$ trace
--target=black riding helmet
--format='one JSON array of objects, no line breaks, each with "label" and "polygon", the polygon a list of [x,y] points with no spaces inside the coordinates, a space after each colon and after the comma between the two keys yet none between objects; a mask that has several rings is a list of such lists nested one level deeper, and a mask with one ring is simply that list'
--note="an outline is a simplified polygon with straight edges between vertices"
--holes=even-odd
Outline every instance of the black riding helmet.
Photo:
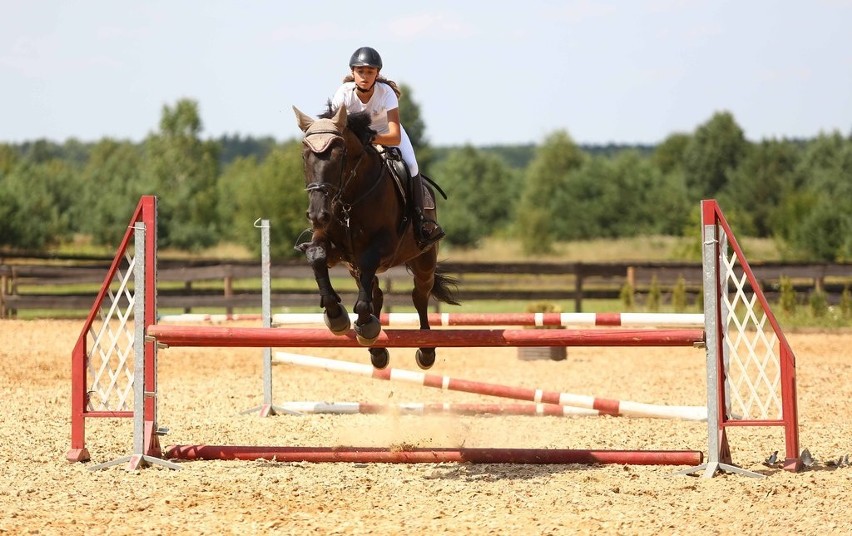
[{"label": "black riding helmet", "polygon": [[382,67],[382,61],[381,57],[377,51],[370,47],[360,47],[351,56],[349,64],[350,69],[360,66],[367,66],[374,67],[381,71]]}]

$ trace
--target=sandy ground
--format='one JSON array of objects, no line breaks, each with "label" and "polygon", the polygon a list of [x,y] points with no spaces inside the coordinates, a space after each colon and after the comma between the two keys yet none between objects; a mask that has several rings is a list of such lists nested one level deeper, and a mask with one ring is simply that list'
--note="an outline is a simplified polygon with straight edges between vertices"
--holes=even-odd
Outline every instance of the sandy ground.
[{"label": "sandy ground", "polygon": [[[852,420],[849,415],[852,334],[789,334],[797,356],[801,443],[818,461],[811,469],[796,475],[762,464],[773,451],[784,449],[780,429],[735,429],[729,435],[735,463],[768,476],[761,480],[727,474],[711,479],[672,475],[678,467],[605,465],[337,464],[219,461],[182,462],[179,472],[155,467],[130,473],[120,466],[92,473],[87,467],[132,453],[130,420],[91,419],[87,427],[91,464],[65,462],[70,432],[70,352],[82,324],[76,321],[0,321],[0,388],[3,394],[0,464],[0,533],[26,534],[697,534],[852,534],[848,492],[852,487],[852,468],[832,464],[839,457],[852,452]],[[260,349],[173,349],[160,351],[160,425],[171,428],[162,445],[185,443],[309,446],[534,447],[625,449],[707,449],[706,423],[605,417],[579,417],[356,415],[261,416],[239,413],[262,402]],[[515,349],[441,349],[433,373],[476,380],[660,404],[702,405],[705,397],[703,352],[695,349],[610,349],[570,348],[567,361],[519,360]],[[399,402],[494,402],[484,397],[284,365],[275,367],[274,402],[301,400]],[[365,349],[312,351],[313,354],[369,363]],[[415,369],[411,349],[392,349],[391,367]]]}]

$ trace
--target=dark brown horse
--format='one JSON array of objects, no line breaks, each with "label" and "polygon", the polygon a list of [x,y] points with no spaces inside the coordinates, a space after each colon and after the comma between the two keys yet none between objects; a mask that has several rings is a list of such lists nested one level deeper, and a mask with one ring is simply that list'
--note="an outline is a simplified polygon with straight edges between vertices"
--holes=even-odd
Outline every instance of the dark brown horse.
[{"label": "dark brown horse", "polygon": [[[394,180],[382,157],[370,142],[373,133],[368,115],[361,113],[349,115],[342,105],[332,116],[331,110],[316,120],[294,108],[299,126],[304,133],[303,154],[306,190],[309,198],[307,215],[312,227],[312,241],[299,245],[312,267],[318,286],[326,325],[334,334],[345,334],[350,326],[350,318],[329,278],[329,267],[344,262],[358,286],[358,296],[353,309],[357,316],[354,327],[357,338],[364,346],[373,344],[381,332],[379,317],[383,304],[383,294],[376,275],[392,267],[404,264],[413,277],[412,301],[420,319],[420,329],[429,329],[428,306],[430,295],[443,302],[457,305],[453,293],[455,280],[438,272],[437,245],[423,250],[418,247],[413,228]],[[419,348],[416,353],[417,365],[423,369],[429,369],[435,362],[435,348]],[[371,362],[375,368],[386,368],[389,363],[389,354],[386,348],[370,348]]]}]

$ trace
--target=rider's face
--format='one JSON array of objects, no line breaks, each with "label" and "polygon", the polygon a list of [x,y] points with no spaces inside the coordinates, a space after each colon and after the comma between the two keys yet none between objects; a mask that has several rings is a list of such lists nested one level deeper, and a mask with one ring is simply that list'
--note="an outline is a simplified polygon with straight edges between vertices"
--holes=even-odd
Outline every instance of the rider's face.
[{"label": "rider's face", "polygon": [[370,89],[378,76],[379,71],[377,68],[369,66],[358,66],[353,68],[352,72],[353,72],[354,81],[358,87],[364,90]]}]

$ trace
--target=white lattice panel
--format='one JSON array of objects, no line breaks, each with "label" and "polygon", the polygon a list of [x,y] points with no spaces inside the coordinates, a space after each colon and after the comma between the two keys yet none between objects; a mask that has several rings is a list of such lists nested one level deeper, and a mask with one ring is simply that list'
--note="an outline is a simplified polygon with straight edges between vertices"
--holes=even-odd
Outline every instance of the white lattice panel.
[{"label": "white lattice panel", "polygon": [[752,289],[740,260],[735,251],[728,247],[727,236],[722,232],[720,267],[722,274],[722,288],[728,291],[722,293],[722,323],[726,336],[724,340],[724,355],[726,374],[726,406],[728,417],[735,420],[773,420],[782,418],[781,377],[781,357],[779,340],[758,300],[759,289]]},{"label": "white lattice panel", "polygon": [[129,246],[121,265],[116,272],[110,285],[110,289],[100,306],[98,314],[88,333],[87,377],[88,393],[88,411],[133,411],[134,336],[133,311],[135,300],[133,285],[133,274],[135,259],[133,255],[133,247]]}]

